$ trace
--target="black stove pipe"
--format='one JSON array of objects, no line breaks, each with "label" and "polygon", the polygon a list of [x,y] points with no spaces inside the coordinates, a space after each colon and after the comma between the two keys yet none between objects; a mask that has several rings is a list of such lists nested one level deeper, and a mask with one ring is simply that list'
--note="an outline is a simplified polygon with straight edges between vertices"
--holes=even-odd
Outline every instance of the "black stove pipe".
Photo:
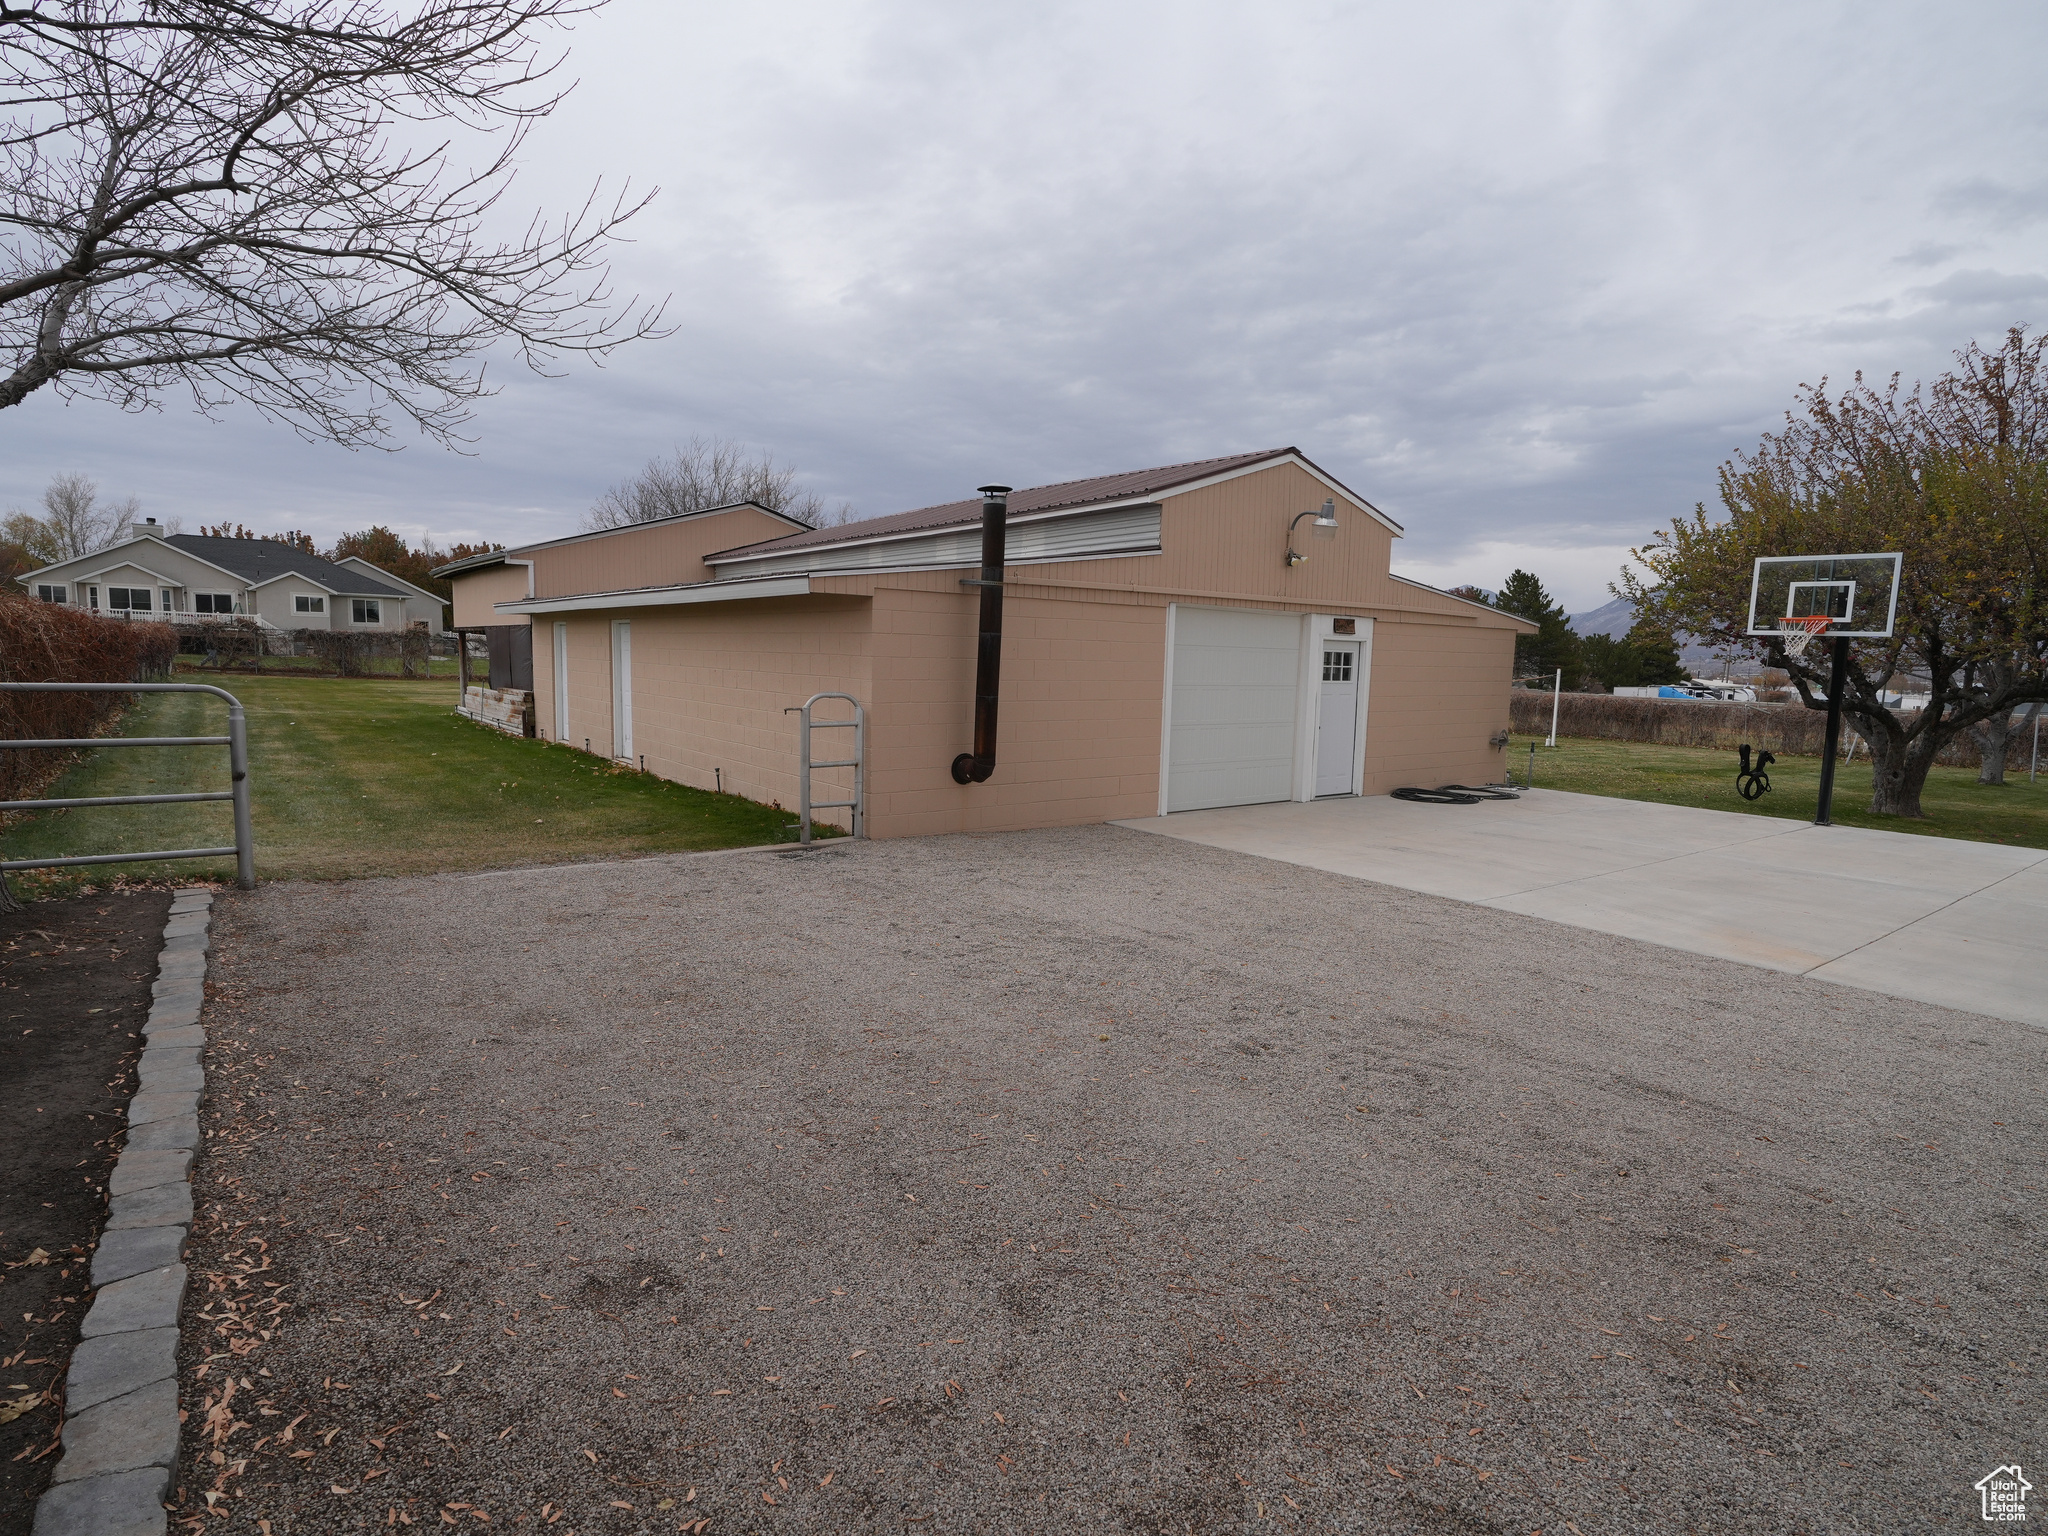
[{"label": "black stove pipe", "polygon": [[980,599],[973,752],[956,755],[950,771],[958,784],[981,783],[990,778],[996,766],[997,727],[1003,630],[1003,603],[1008,486],[992,485],[979,488],[983,498],[981,574],[979,580],[963,579],[962,586],[980,588]]}]

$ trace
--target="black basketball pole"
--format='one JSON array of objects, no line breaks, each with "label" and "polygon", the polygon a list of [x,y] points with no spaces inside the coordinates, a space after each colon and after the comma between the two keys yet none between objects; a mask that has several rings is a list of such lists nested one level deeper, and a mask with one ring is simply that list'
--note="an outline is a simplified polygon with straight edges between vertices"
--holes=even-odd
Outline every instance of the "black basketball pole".
[{"label": "black basketball pole", "polygon": [[1846,638],[1836,638],[1834,642],[1828,697],[1828,711],[1816,817],[1814,825],[1831,826],[1832,801],[1842,721],[1842,696],[1844,691],[1850,641]]}]

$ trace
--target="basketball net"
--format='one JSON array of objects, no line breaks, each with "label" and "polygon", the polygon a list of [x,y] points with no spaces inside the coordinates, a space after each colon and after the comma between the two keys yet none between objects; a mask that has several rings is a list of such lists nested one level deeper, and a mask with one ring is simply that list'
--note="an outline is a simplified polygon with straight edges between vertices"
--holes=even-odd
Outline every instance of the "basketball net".
[{"label": "basketball net", "polygon": [[1780,638],[1785,652],[1789,658],[1796,660],[1802,657],[1812,640],[1827,630],[1834,620],[1827,614],[1799,617],[1787,616],[1781,620]]}]

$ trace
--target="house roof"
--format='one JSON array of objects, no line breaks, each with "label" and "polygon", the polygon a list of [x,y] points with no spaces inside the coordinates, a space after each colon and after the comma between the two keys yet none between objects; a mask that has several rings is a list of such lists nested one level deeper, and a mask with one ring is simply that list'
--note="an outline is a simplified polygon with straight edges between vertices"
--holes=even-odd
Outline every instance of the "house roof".
[{"label": "house roof", "polygon": [[[1110,474],[1012,491],[1007,499],[1010,517],[1105,503],[1143,499],[1280,460],[1293,459],[1373,513],[1398,533],[1400,527],[1312,464],[1296,448],[1288,447]],[[974,498],[836,526],[819,528],[708,555],[709,562],[740,555],[751,557],[971,524],[980,521],[982,502]]]},{"label": "house roof", "polygon": [[405,597],[405,592],[398,587],[275,540],[175,534],[163,537],[164,543],[259,585],[287,575],[301,576],[331,592],[352,596]]},{"label": "house roof", "polygon": [[353,555],[335,563],[346,568],[367,568],[377,578],[393,586],[416,595],[421,598],[437,601],[445,601],[436,594],[377,566],[360,556]]}]

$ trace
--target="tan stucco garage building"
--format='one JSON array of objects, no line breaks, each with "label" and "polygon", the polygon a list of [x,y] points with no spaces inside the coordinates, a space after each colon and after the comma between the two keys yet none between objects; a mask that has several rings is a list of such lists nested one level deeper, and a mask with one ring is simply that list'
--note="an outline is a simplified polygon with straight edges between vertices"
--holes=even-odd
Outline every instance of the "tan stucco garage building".
[{"label": "tan stucco garage building", "polygon": [[[1396,524],[1291,448],[1026,489],[1008,495],[996,766],[985,782],[956,783],[953,760],[974,748],[980,561],[984,506],[978,499],[816,530],[749,503],[536,544],[449,565],[457,628],[529,629],[505,653],[529,655],[536,732],[682,782],[795,806],[798,794],[798,727],[788,709],[823,691],[849,693],[866,708],[865,830],[875,837],[1077,824],[1217,806],[1500,779],[1514,639],[1527,622],[1389,574]],[[847,774],[818,774],[816,800],[849,799]],[[836,732],[818,737],[817,757],[842,756]]]}]

